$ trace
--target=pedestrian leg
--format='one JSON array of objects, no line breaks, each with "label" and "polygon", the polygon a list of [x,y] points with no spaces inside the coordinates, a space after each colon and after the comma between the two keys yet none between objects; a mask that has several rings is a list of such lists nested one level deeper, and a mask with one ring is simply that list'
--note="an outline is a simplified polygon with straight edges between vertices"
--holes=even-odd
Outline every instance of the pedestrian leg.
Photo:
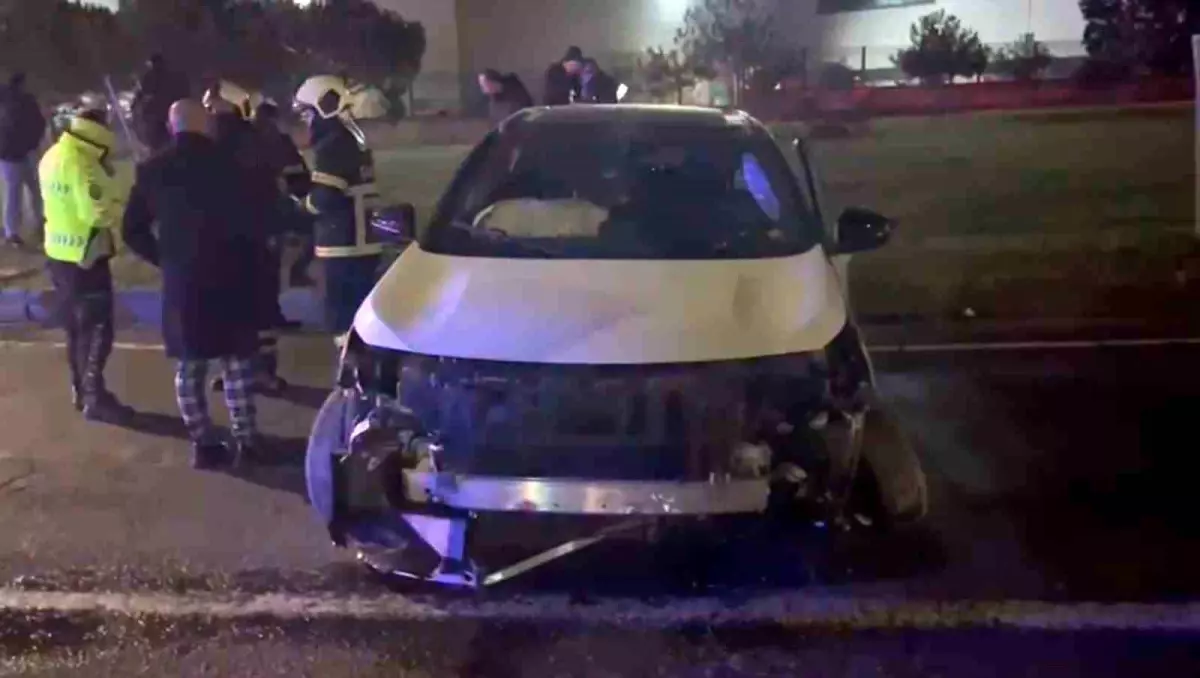
[{"label": "pedestrian leg", "polygon": [[221,359],[225,402],[230,416],[232,433],[235,445],[235,465],[249,461],[253,461],[257,451],[258,435],[256,416],[256,404],[254,399],[253,388],[256,376],[256,361],[250,357],[229,356]]},{"label": "pedestrian leg", "polygon": [[224,462],[227,455],[227,450],[219,439],[213,427],[209,411],[205,386],[208,372],[208,361],[203,359],[185,359],[178,362],[174,381],[176,398],[180,414],[192,444],[192,467],[199,469],[213,468]]},{"label": "pedestrian leg", "polygon": [[39,241],[44,235],[44,207],[40,190],[37,168],[33,161],[27,159],[22,166],[23,183],[30,195],[30,202],[32,209],[32,219],[35,226],[35,232]]},{"label": "pedestrian leg", "polygon": [[22,192],[24,185],[21,173],[21,167],[19,163],[3,161],[0,165],[0,180],[4,185],[4,199],[3,222],[5,239],[9,244],[20,246],[25,244],[20,234],[20,227],[22,204]]},{"label": "pedestrian leg", "polygon": [[315,259],[315,249],[312,235],[302,235],[299,239],[299,251],[297,257],[290,266],[289,277],[289,287],[313,287],[314,281],[307,271]]},{"label": "pedestrian leg", "polygon": [[135,413],[121,402],[107,389],[104,373],[113,348],[114,340],[113,313],[113,296],[111,291],[103,292],[88,292],[81,295],[78,304],[78,313],[80,352],[82,363],[81,385],[84,416],[91,420],[113,423],[124,423]]},{"label": "pedestrian leg", "polygon": [[258,370],[259,378],[258,383],[264,393],[271,395],[279,395],[288,385],[286,381],[278,376],[278,343],[279,333],[277,329],[261,329],[258,334]]},{"label": "pedestrian leg", "polygon": [[63,324],[66,331],[66,354],[70,372],[71,382],[72,403],[77,412],[83,412],[84,406],[82,379],[82,366],[85,362],[83,349],[84,345],[78,314],[73,307],[64,309],[63,318]]},{"label": "pedestrian leg", "polygon": [[49,260],[47,266],[54,288],[54,317],[62,326],[66,335],[66,356],[71,382],[72,403],[76,411],[83,411],[82,387],[83,343],[81,333],[81,314],[77,301],[76,285],[79,269],[75,265]]}]

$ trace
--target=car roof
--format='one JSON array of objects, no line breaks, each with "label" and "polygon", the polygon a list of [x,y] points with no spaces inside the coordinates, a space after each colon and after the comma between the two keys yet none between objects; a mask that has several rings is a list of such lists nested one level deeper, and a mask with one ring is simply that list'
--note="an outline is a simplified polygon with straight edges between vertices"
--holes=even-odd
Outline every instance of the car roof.
[{"label": "car roof", "polygon": [[762,124],[745,112],[692,106],[644,104],[582,104],[576,105],[528,108],[514,115],[508,122],[518,121],[523,126],[528,125],[535,128],[542,125],[581,123],[588,124],[640,124],[702,127],[706,128],[725,127],[738,127],[749,130],[764,130]]}]

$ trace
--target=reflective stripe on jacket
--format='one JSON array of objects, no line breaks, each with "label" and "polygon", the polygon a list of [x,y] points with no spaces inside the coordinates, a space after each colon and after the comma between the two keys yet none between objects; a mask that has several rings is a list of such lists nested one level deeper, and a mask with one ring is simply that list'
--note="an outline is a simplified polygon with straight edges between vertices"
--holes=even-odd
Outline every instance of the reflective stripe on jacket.
[{"label": "reflective stripe on jacket", "polygon": [[314,149],[314,164],[306,207],[316,216],[314,250],[317,257],[330,258],[373,256],[382,253],[383,245],[369,228],[369,220],[372,212],[379,207],[380,197],[374,181],[374,166],[372,152],[360,148],[353,136],[340,126]]},{"label": "reflective stripe on jacket", "polygon": [[99,123],[81,118],[73,118],[69,127],[45,154],[39,164],[39,180],[46,218],[44,247],[46,255],[51,259],[90,267],[93,263],[114,253],[113,229],[119,224],[126,197],[114,179],[114,171],[107,158],[115,139],[113,132]]}]

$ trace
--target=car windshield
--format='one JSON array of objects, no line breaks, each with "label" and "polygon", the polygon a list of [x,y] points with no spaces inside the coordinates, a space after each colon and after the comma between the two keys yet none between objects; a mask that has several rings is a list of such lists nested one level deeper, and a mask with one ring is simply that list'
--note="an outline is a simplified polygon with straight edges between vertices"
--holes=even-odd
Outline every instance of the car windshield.
[{"label": "car windshield", "polygon": [[469,157],[440,204],[422,245],[429,252],[467,256],[603,259],[697,259],[781,257],[806,252],[819,241],[821,232],[774,140],[764,131],[733,125],[590,121],[532,122],[492,133]]}]

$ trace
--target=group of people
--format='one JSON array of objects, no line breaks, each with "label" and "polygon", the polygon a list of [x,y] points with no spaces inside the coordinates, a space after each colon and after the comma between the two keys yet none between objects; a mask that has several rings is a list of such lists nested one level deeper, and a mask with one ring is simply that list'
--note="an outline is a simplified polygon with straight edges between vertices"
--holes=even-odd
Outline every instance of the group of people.
[{"label": "group of people", "polygon": [[[553,63],[546,69],[543,92],[543,105],[554,106],[589,103],[594,104],[616,104],[619,100],[619,83],[599,66],[595,59],[586,57],[578,46],[570,46],[561,60]],[[480,89],[489,102],[489,118],[497,122],[520,110],[534,105],[534,100],[518,76],[512,73],[502,73],[493,69],[487,69],[478,75]]]},{"label": "group of people", "polygon": [[[89,420],[128,424],[136,414],[108,390],[103,373],[113,346],[113,284],[110,266],[117,228],[131,251],[163,271],[162,332],[167,355],[176,361],[174,382],[177,404],[192,443],[194,467],[205,468],[255,459],[263,451],[254,416],[256,393],[277,393],[287,386],[277,373],[277,333],[283,321],[279,308],[280,236],[298,223],[308,224],[314,234],[316,257],[324,262],[326,317],[340,344],[352,325],[354,313],[373,287],[383,248],[364,223],[375,199],[373,159],[360,130],[349,115],[350,94],[342,77],[316,76],[306,81],[294,98],[310,131],[314,160],[311,172],[289,135],[278,128],[278,109],[270,100],[255,104],[215,82],[199,101],[188,96],[185,87],[159,89],[140,102],[140,125],[154,152],[137,166],[135,183],[126,194],[115,181],[111,157],[115,139],[106,107],[89,107],[78,112],[38,167],[40,191],[45,203],[45,250],[67,333],[67,358],[76,408]],[[208,413],[207,392],[221,390],[231,415],[232,445],[218,437]],[[218,380],[209,381],[209,366],[219,367]],[[160,59],[150,66],[165,73]]]}]

